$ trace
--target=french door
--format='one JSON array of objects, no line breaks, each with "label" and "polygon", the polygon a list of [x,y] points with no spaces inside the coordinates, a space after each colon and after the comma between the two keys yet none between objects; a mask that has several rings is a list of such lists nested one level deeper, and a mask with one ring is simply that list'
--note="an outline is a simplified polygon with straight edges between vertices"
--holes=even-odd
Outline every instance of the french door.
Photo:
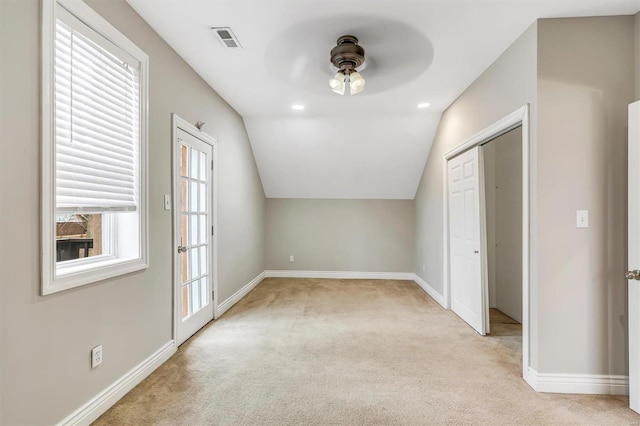
[{"label": "french door", "polygon": [[448,160],[448,204],[450,281],[451,295],[451,309],[479,333],[484,336],[488,331],[487,327],[488,307],[485,281],[483,277],[483,251],[481,231],[482,218],[481,213],[481,174],[480,147],[476,147]]},{"label": "french door", "polygon": [[176,344],[180,345],[214,318],[212,258],[213,236],[212,217],[213,197],[212,174],[214,149],[212,145],[197,136],[197,132],[190,132],[178,127],[175,133],[174,150],[175,165],[174,170],[175,192],[174,211],[176,238],[174,249],[174,268],[175,272],[174,283],[174,301],[176,328]]}]

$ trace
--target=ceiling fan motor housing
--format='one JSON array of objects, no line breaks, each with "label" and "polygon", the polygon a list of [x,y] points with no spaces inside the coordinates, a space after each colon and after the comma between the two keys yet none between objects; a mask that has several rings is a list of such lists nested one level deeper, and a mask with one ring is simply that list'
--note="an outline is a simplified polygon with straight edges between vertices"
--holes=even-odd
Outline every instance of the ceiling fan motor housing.
[{"label": "ceiling fan motor housing", "polygon": [[358,45],[358,38],[352,35],[344,35],[337,39],[337,44],[331,51],[330,62],[341,71],[347,75],[351,74],[353,72],[365,62],[365,49]]}]

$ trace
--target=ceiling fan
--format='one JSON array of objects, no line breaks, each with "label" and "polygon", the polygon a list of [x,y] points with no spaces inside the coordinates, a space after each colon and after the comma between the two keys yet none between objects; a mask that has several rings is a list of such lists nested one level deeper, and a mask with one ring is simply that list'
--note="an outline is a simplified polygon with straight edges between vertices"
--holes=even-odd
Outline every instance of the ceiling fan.
[{"label": "ceiling fan", "polygon": [[332,91],[337,94],[344,95],[348,85],[351,95],[359,93],[364,89],[365,84],[365,80],[357,70],[365,61],[365,49],[359,45],[357,37],[350,35],[343,35],[337,39],[337,45],[330,51],[330,62],[339,70],[329,83]]}]

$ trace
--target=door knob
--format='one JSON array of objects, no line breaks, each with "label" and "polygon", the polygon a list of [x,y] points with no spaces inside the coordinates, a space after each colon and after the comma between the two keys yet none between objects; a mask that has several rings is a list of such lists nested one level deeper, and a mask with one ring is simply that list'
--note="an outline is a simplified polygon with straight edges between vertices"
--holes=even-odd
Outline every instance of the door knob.
[{"label": "door knob", "polygon": [[634,270],[632,271],[628,271],[625,273],[625,277],[629,280],[640,280],[640,270]]}]

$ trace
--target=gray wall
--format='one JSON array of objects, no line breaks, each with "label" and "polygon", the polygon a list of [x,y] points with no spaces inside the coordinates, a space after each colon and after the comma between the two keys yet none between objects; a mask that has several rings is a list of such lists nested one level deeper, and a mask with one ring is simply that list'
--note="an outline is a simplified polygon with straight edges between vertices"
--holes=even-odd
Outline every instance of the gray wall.
[{"label": "gray wall", "polygon": [[[414,202],[397,200],[325,200],[303,199],[267,199],[266,220],[266,269],[277,270],[347,271],[381,272],[412,272],[414,253]],[[289,263],[289,255],[295,255],[295,263]]]},{"label": "gray wall", "polygon": [[[39,185],[39,138],[40,0],[1,0],[0,42],[3,64],[0,85],[2,136],[0,160],[0,219],[3,225],[0,248],[1,307],[0,338],[0,424],[53,424],[72,412],[169,341],[172,333],[171,246],[171,213],[163,211],[163,194],[171,193],[171,113],[175,112],[192,123],[200,119],[208,123],[206,131],[219,140],[219,273],[220,301],[224,300],[264,270],[264,220],[265,198],[241,117],[192,71],[123,0],[87,2],[150,55],[150,132],[149,167],[150,268],[142,272],[40,298]],[[98,343],[104,346],[104,362],[96,371],[89,368],[89,350]]]},{"label": "gray wall", "polygon": [[522,322],[522,128],[520,127],[484,145],[485,183],[487,226],[487,240],[490,306],[494,307],[518,321]]},{"label": "gray wall", "polygon": [[[634,16],[540,20],[538,28],[538,221],[539,371],[547,373],[606,374],[626,375],[626,282],[624,275],[626,261],[627,107],[634,99]],[[576,213],[578,209],[589,209],[589,229],[576,229]]]}]

